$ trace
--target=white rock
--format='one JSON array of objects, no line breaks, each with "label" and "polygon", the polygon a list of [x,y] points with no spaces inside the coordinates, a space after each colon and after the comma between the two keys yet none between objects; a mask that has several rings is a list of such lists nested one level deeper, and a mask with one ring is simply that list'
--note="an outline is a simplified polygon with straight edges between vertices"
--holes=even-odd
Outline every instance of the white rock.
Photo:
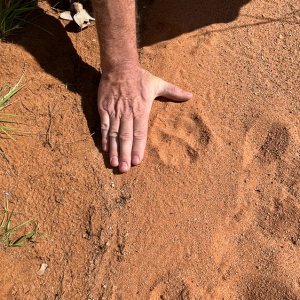
[{"label": "white rock", "polygon": [[47,270],[48,265],[46,263],[42,263],[40,268],[37,274],[40,276],[44,275],[46,268]]}]

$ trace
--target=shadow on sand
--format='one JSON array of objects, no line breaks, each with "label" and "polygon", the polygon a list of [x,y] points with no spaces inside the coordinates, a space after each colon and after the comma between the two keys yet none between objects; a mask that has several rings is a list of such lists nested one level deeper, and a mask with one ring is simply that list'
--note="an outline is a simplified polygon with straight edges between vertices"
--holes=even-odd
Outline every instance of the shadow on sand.
[{"label": "shadow on sand", "polygon": [[237,18],[241,7],[250,2],[250,0],[172,0],[142,0],[138,2],[138,9],[140,18],[140,42],[141,46],[146,46],[166,40],[176,37],[184,33],[187,33],[204,27],[212,24],[221,23],[227,23],[231,22]]}]

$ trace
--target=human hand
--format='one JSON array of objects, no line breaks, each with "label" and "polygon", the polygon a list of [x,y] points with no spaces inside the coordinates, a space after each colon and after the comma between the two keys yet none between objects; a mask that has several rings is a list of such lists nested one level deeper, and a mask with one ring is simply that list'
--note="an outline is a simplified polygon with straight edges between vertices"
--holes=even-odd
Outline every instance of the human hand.
[{"label": "human hand", "polygon": [[110,163],[112,167],[119,167],[119,171],[123,173],[128,171],[132,165],[137,165],[142,162],[146,145],[149,116],[153,101],[157,97],[162,96],[179,102],[189,100],[193,95],[155,76],[143,69],[138,65],[123,65],[107,72],[103,72],[99,86],[98,97],[98,107],[101,121],[102,147],[103,151],[108,152],[109,150]]}]

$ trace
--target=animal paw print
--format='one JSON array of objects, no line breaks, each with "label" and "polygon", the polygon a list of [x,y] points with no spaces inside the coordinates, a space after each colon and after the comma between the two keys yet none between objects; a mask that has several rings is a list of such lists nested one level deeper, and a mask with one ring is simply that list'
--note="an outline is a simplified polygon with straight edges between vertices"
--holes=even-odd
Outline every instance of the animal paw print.
[{"label": "animal paw print", "polygon": [[[258,226],[267,238],[279,239],[284,240],[288,239],[294,244],[298,244],[300,240],[300,207],[299,203],[300,195],[300,158],[299,154],[300,142],[296,126],[282,120],[271,123],[272,117],[259,120],[249,131],[245,138],[244,162],[243,165],[245,177],[242,186],[243,195],[248,206],[247,211],[252,207],[256,212],[256,222]],[[255,203],[258,205],[254,207],[251,203]]]},{"label": "animal paw print", "polygon": [[263,145],[261,147],[259,152],[259,156],[262,162],[265,163],[269,163],[275,160],[279,160],[284,154],[289,146],[290,138],[289,130],[283,125],[279,124],[273,124],[268,132],[268,133]]},{"label": "animal paw print", "polygon": [[162,162],[168,165],[170,164],[175,166],[179,166],[185,163],[196,163],[198,160],[204,153],[205,148],[209,145],[211,138],[211,132],[199,114],[185,114],[181,115],[177,113],[170,114],[168,118],[157,117],[155,124],[152,129],[153,134],[150,137],[150,147],[157,155]]},{"label": "animal paw print", "polygon": [[265,234],[267,238],[270,238],[290,241],[293,245],[300,245],[300,210],[298,206],[294,203],[293,199],[289,198],[285,199],[274,198],[271,205],[261,207],[257,215],[257,223],[261,231]]}]

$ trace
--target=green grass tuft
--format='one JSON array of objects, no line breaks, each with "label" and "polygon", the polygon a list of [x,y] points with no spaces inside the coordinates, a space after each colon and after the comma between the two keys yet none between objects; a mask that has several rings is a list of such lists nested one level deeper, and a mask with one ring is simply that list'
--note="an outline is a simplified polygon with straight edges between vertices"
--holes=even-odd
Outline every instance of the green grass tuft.
[{"label": "green grass tuft", "polygon": [[[0,218],[0,243],[5,247],[21,247],[25,245],[30,242],[34,242],[40,233],[38,228],[36,224],[33,220],[28,220],[17,225],[11,225],[14,214],[14,210],[9,210],[7,201],[2,210],[2,215]],[[31,230],[23,234],[18,234],[18,232],[26,230],[29,225]]]},{"label": "green grass tuft", "polygon": [[16,128],[12,126],[19,123],[16,120],[17,115],[11,114],[6,114],[2,112],[10,103],[12,97],[20,91],[20,90],[25,86],[20,83],[22,79],[23,75],[22,75],[20,79],[12,88],[7,85],[2,86],[4,87],[0,87],[0,134],[4,134],[8,137],[14,140],[14,137],[12,136],[12,132],[16,131]]},{"label": "green grass tuft", "polygon": [[33,11],[36,7],[36,0],[0,0],[0,41],[6,38],[14,32],[20,29],[26,23],[26,19],[29,13]]}]

